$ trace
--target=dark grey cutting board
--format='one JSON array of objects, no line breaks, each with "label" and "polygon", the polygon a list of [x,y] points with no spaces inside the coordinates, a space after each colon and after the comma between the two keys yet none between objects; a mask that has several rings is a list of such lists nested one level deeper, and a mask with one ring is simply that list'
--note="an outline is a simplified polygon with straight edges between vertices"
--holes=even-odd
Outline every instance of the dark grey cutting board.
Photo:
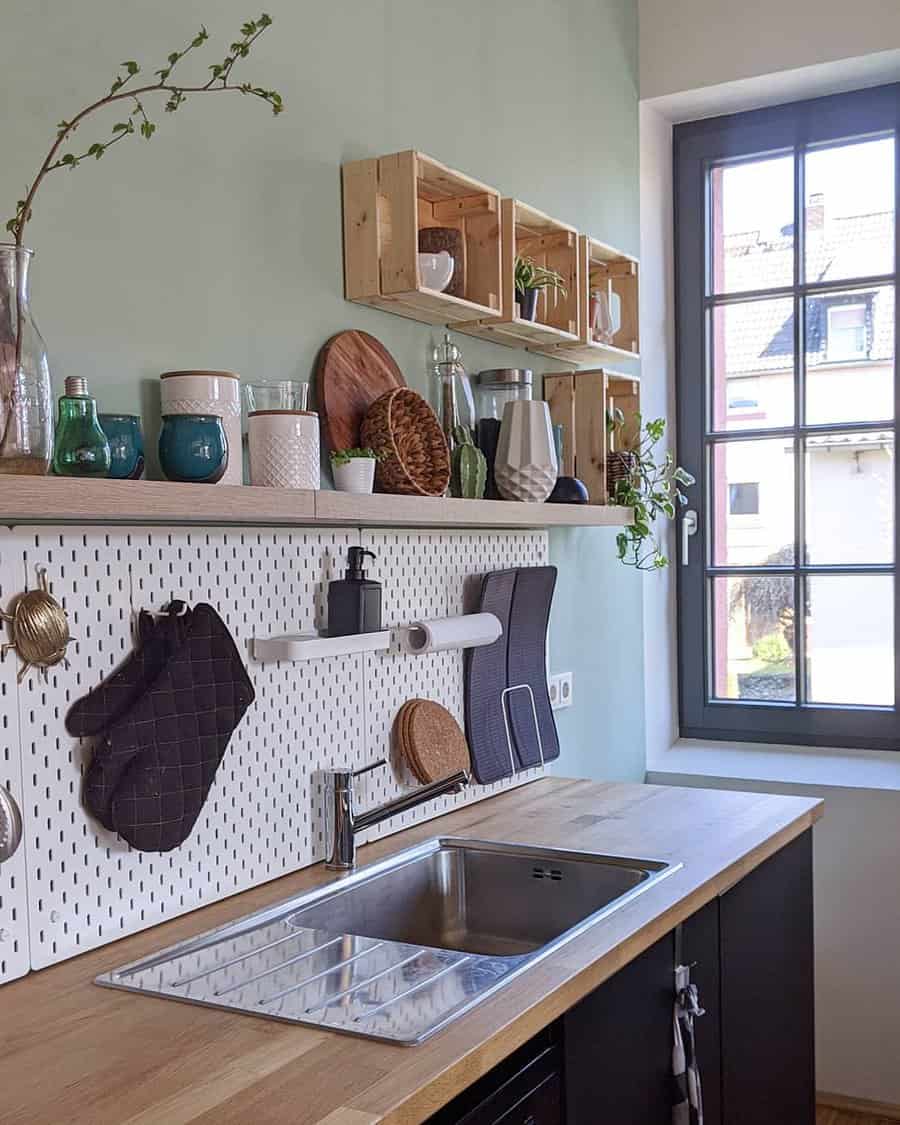
[{"label": "dark grey cutting board", "polygon": [[[527,690],[512,691],[507,698],[514,746],[520,769],[540,765],[542,744],[544,761],[559,758],[560,750],[558,735],[549,695],[546,661],[546,647],[550,610],[557,577],[556,566],[518,568],[514,588],[507,635],[507,686],[524,684],[530,687],[534,700],[534,710]],[[541,742],[539,746],[535,727],[535,711]]]},{"label": "dark grey cutting board", "polygon": [[501,704],[501,696],[507,682],[507,639],[516,573],[515,569],[488,573],[482,580],[477,612],[493,612],[500,620],[503,632],[494,644],[467,650],[465,662],[465,699],[466,731],[475,778],[479,783],[486,784],[512,775],[513,771]]}]

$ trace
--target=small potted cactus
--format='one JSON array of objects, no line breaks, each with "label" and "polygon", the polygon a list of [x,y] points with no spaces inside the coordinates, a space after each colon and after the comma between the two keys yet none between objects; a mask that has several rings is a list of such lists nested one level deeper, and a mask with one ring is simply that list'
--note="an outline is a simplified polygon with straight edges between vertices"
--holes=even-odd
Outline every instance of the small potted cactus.
[{"label": "small potted cactus", "polygon": [[451,455],[451,471],[450,492],[453,497],[471,499],[483,499],[486,484],[487,464],[484,454],[474,445],[470,428],[462,424],[453,428],[452,433],[453,448]]},{"label": "small potted cactus", "polygon": [[332,451],[330,456],[335,488],[339,491],[358,494],[372,493],[373,489],[376,464],[380,457],[378,452],[370,448],[351,448]]}]

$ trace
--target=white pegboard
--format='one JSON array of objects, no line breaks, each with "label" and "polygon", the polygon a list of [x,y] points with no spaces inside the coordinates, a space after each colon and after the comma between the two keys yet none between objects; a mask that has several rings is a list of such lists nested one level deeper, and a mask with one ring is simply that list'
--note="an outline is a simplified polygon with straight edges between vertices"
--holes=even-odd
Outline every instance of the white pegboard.
[{"label": "white pegboard", "polygon": [[[0,865],[0,983],[24,975],[29,969],[29,955],[25,852],[21,845],[15,855]],[[6,786],[21,809],[23,801],[16,679],[17,657],[9,651],[0,661],[0,785]],[[17,575],[5,551],[0,546],[0,590],[6,590]],[[11,640],[5,624],[0,631],[0,644]]]},{"label": "white pegboard", "polygon": [[[388,753],[393,714],[411,694],[438,699],[463,720],[462,653],[402,656],[395,641],[389,653],[347,656],[303,663],[249,664],[249,644],[254,636],[306,631],[322,623],[327,582],[342,569],[348,546],[361,543],[379,554],[370,572],[383,583],[386,624],[462,611],[464,578],[490,569],[546,563],[548,541],[544,532],[461,533],[211,529],[94,528],[87,530],[43,527],[0,530],[0,601],[4,605],[46,565],[53,593],[65,606],[75,638],[68,667],[52,670],[47,681],[32,672],[18,691],[25,844],[16,860],[27,868],[30,965],[40,968],[320,860],[324,854],[321,795],[312,775],[319,768],[348,764],[355,768]],[[139,608],[158,610],[173,596],[216,606],[246,659],[258,697],[231,741],[206,805],[187,843],[164,855],[136,852],[88,816],[80,803],[81,775],[91,749],[66,735],[63,723],[68,706],[107,675],[130,651],[132,613]],[[386,834],[535,776],[533,771],[490,787],[474,786],[457,796],[438,799],[374,830]],[[367,775],[360,794],[363,807],[397,796],[410,782],[393,769]],[[15,658],[6,657],[0,684],[14,682]],[[20,917],[26,894],[17,878],[15,901]],[[0,895],[9,865],[0,866]],[[8,976],[25,971],[21,958]]]}]

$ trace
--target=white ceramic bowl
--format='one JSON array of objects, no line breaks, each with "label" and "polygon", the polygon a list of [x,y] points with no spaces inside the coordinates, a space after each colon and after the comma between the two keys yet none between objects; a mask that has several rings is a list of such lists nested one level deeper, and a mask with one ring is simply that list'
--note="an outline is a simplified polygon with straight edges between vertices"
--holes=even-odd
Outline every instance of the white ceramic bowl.
[{"label": "white ceramic bowl", "polygon": [[446,251],[441,251],[437,253],[417,253],[420,283],[423,287],[438,291],[443,291],[451,281],[455,266],[455,259]]}]

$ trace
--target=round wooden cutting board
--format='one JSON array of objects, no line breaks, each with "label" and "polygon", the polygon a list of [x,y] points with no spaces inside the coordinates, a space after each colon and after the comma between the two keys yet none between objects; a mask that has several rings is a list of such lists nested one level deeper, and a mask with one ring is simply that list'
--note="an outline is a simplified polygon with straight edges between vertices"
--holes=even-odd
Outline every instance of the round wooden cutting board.
[{"label": "round wooden cutting board", "polygon": [[316,374],[317,403],[326,438],[332,450],[358,447],[360,439],[360,426],[370,405],[383,394],[406,383],[396,361],[378,339],[364,331],[348,330],[337,334],[327,341],[319,355]]}]

